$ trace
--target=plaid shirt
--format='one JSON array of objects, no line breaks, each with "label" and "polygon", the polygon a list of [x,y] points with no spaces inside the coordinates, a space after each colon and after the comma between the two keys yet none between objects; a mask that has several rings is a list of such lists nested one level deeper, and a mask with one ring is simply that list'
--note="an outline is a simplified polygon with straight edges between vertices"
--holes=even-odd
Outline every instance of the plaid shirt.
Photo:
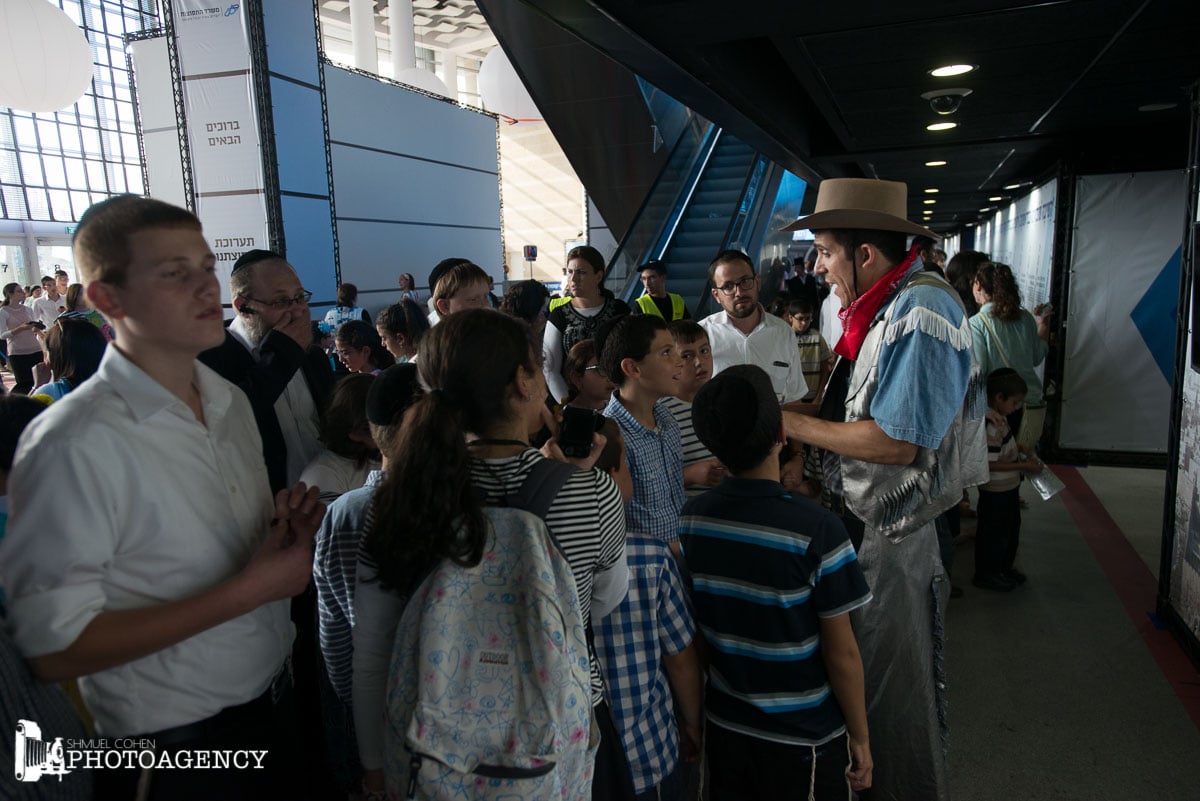
[{"label": "plaid shirt", "polygon": [[679,757],[679,732],[675,719],[672,695],[660,656],[678,654],[691,644],[696,630],[691,609],[676,562],[665,544],[653,537],[629,533],[625,551],[630,573],[630,590],[624,601],[599,623],[594,644],[608,685],[613,715],[631,768],[635,789],[640,794],[656,786],[675,768]]},{"label": "plaid shirt", "polygon": [[654,431],[647,430],[624,406],[614,393],[603,413],[616,422],[621,432],[634,487],[633,496],[625,508],[627,529],[647,534],[667,543],[678,542],[679,514],[686,499],[683,482],[682,442],[679,426],[662,399],[654,407],[656,426]]}]

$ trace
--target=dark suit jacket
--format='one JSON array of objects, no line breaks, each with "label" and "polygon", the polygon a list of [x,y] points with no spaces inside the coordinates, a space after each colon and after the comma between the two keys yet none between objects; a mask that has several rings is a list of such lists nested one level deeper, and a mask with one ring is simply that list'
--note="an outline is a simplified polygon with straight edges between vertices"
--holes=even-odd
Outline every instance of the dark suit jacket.
[{"label": "dark suit jacket", "polygon": [[328,358],[322,350],[314,346],[304,350],[291,337],[276,331],[269,332],[260,349],[260,357],[257,361],[240,341],[226,330],[224,344],[199,354],[200,361],[243,390],[249,399],[262,441],[264,460],[273,494],[287,486],[287,459],[285,443],[274,405],[298,370],[302,370],[319,415],[323,415],[334,380]]}]

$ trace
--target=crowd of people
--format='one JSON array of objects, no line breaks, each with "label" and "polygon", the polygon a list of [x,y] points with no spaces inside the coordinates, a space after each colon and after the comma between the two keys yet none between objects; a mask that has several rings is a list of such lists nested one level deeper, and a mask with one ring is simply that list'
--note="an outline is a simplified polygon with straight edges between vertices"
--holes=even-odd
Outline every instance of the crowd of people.
[{"label": "crowd of people", "polygon": [[[975,585],[1007,592],[1027,579],[1016,567],[1021,473],[1035,472],[1041,386],[1033,369],[1045,355],[1048,311],[1023,312],[1010,268],[982,259],[966,278],[975,312],[934,258],[934,233],[906,219],[903,183],[837,178],[821,183],[815,212],[790,226],[814,232],[812,264],[768,310],[753,260],[736,249],[716,254],[707,273],[718,312],[695,322],[659,260],[642,266],[643,296],[628,306],[604,286],[605,258],[589,245],[568,252],[561,298],[536,281],[514,282],[499,299],[485,270],[465,259],[446,258],[431,270],[427,310],[410,273],[400,275],[401,300],[369,319],[352,284],[340,285],[336,307],[314,322],[308,292],[283,254],[253,249],[235,261],[229,281],[234,319],[226,325],[214,257],[193,214],[158,201],[122,195],[91,207],[73,239],[82,286],[47,278],[36,303],[19,284],[4,286],[0,325],[17,386],[0,404],[0,480],[8,517],[0,534],[0,674],[5,715],[40,721],[47,735],[81,739],[86,725],[113,750],[151,742],[152,764],[79,772],[36,788],[50,797],[114,799],[412,798],[745,799],[947,799],[943,634],[950,570],[938,536],[970,487],[979,487]],[[261,770],[179,770],[168,763],[185,752],[262,751]],[[823,293],[839,306],[837,339],[823,337]],[[46,360],[52,376],[35,389],[32,370]],[[53,683],[78,686],[74,705]]]}]

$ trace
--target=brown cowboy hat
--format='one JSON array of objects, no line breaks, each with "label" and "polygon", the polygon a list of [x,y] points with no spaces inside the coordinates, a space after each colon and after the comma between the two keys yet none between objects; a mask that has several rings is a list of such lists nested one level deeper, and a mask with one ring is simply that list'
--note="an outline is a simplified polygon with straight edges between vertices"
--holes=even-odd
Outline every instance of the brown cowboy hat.
[{"label": "brown cowboy hat", "polygon": [[940,240],[941,236],[930,230],[906,219],[907,185],[902,182],[857,178],[836,178],[823,180],[820,184],[814,213],[799,219],[785,227],[782,231],[840,229],[851,228],[900,232]]}]

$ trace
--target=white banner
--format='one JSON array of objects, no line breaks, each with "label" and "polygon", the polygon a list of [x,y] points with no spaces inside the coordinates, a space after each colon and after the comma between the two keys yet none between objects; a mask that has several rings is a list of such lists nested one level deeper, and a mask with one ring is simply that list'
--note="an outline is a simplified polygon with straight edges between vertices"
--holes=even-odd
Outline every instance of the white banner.
[{"label": "white banner", "polygon": [[1166,453],[1171,399],[1170,379],[1174,360],[1175,318],[1179,287],[1179,263],[1186,181],[1181,170],[1149,173],[1085,176],[1077,179],[1075,219],[1066,325],[1064,378],[1059,446],[1067,448],[1155,453]]},{"label": "white banner", "polygon": [[183,158],[180,146],[179,131],[172,88],[167,39],[163,36],[130,42],[129,49],[135,77],[136,99],[139,113],[147,183],[147,193],[150,197],[185,208],[188,202],[184,189],[183,170]]},{"label": "white banner", "polygon": [[[245,8],[236,2],[217,5],[208,0],[172,0],[169,10],[173,15],[188,132],[196,212],[204,227],[205,235],[221,263],[230,265],[242,253],[253,248],[270,248],[261,147],[251,70],[250,40]],[[224,299],[228,300],[229,269],[219,269]]]}]

